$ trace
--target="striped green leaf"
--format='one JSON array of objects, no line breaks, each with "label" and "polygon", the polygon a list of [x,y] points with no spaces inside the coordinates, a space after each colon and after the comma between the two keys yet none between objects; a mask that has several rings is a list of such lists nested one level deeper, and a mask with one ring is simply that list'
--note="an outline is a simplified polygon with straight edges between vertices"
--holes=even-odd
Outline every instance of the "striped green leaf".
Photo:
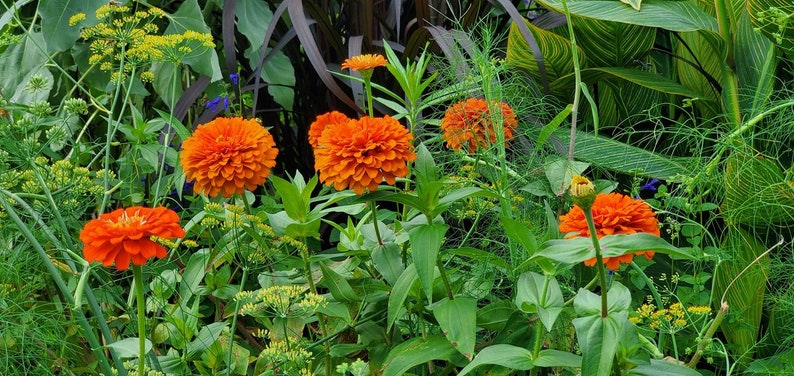
[{"label": "striped green leaf", "polygon": [[[606,137],[596,137],[592,134],[584,132],[577,132],[574,155],[577,160],[588,162],[592,164],[612,171],[646,177],[654,177],[669,181],[676,181],[691,171],[691,166],[695,161],[691,158],[676,158],[649,151]],[[569,144],[569,130],[561,129],[554,133],[565,144]]]},{"label": "striped green leaf", "polygon": [[[630,6],[619,1],[607,0],[572,0],[567,2],[570,11],[573,15],[595,19],[619,22],[652,27],[656,27],[678,32],[702,30],[717,31],[716,19],[699,8],[695,2],[683,1],[651,0],[643,0],[641,11],[637,11]],[[536,0],[540,5],[563,14],[562,0]]]},{"label": "striped green leaf", "polygon": [[[537,42],[542,55],[549,81],[555,80],[562,76],[573,75],[574,69],[571,43],[568,39],[546,30],[537,27],[525,21]],[[508,37],[507,54],[507,61],[515,65],[528,70],[532,76],[539,77],[540,74],[536,60],[526,42],[518,29],[518,27],[515,23],[511,25]],[[584,56],[580,49],[580,60]]]},{"label": "striped green leaf", "polygon": [[[595,68],[582,69],[581,73],[583,81],[591,83],[606,80],[623,80],[648,88],[665,93],[690,97],[698,97],[698,93],[689,89],[676,82],[654,73],[637,69],[613,67],[599,67]],[[573,73],[553,81],[551,87],[553,92],[566,88],[571,87],[575,81]]]},{"label": "striped green leaf", "polygon": [[589,66],[627,67],[633,65],[635,61],[644,58],[653,47],[656,36],[656,29],[651,27],[579,17],[575,17],[572,22],[577,44],[586,52]]},{"label": "striped green leaf", "polygon": [[751,234],[737,226],[732,226],[726,233],[726,238],[722,248],[729,254],[730,258],[720,263],[714,273],[713,295],[715,298],[715,306],[719,307],[721,302],[716,300],[720,300],[724,293],[725,299],[729,306],[730,320],[724,320],[720,327],[728,342],[735,350],[731,353],[742,355],[740,362],[746,362],[751,358],[755,347],[762,316],[763,303],[766,287],[769,259],[764,257],[758,262],[752,262],[766,250],[765,246]]},{"label": "striped green leaf", "polygon": [[735,152],[728,158],[725,171],[725,198],[722,208],[722,214],[730,223],[751,225],[764,227],[775,224],[790,224],[794,219],[794,181],[786,178],[777,163],[760,155],[754,155],[744,152]]}]

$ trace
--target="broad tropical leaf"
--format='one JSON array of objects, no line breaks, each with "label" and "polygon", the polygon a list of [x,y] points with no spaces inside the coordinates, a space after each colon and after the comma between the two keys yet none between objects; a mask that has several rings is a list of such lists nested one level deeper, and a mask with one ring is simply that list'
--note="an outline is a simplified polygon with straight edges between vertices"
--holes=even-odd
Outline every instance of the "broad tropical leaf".
[{"label": "broad tropical leaf", "polygon": [[735,224],[743,224],[764,227],[775,224],[790,224],[794,219],[794,182],[787,178],[777,163],[761,155],[751,155],[746,152],[735,152],[728,158],[725,171],[725,200],[722,207],[722,213],[729,222]]},{"label": "broad tropical leaf", "polygon": [[[619,1],[605,0],[578,0],[567,2],[571,14],[589,18],[612,21],[652,27],[656,27],[679,32],[687,31],[706,30],[717,31],[716,19],[698,8],[695,2],[683,1],[651,0],[643,0],[641,11],[637,11],[630,6]],[[563,14],[562,0],[537,0],[538,4]]]},{"label": "broad tropical leaf", "polygon": [[[535,26],[525,20],[530,30],[533,34],[537,42],[542,55],[549,81],[553,81],[563,76],[572,75],[574,70],[572,53],[570,41],[566,38]],[[508,34],[507,61],[520,67],[528,70],[532,76],[539,77],[540,73],[535,58],[532,54],[530,49],[520,33],[516,24],[511,24],[509,35]],[[584,56],[580,49],[579,55],[581,60]]]}]

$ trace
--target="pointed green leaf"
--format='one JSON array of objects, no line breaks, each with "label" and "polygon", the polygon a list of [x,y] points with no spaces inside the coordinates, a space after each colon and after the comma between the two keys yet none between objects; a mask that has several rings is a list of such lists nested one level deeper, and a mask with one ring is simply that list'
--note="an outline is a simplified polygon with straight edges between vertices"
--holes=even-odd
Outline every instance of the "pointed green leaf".
[{"label": "pointed green leaf", "polygon": [[417,274],[427,296],[429,303],[432,303],[432,295],[434,276],[438,254],[444,238],[444,235],[449,227],[445,224],[433,223],[433,224],[421,226],[415,229],[409,234],[411,245],[412,258],[415,266]]},{"label": "pointed green leaf", "polygon": [[[118,356],[123,359],[126,358],[139,358],[139,340],[138,336],[133,338],[126,338],[112,343],[104,346],[115,350]],[[149,339],[145,339],[145,353],[148,353],[152,348],[152,343]]]},{"label": "pointed green leaf", "polygon": [[540,350],[537,358],[535,360],[535,365],[539,367],[570,367],[577,368],[581,367],[582,357],[568,352],[550,349]]},{"label": "pointed green leaf", "polygon": [[[623,80],[648,88],[669,94],[679,95],[690,98],[703,97],[703,94],[679,83],[652,72],[643,70],[617,67],[597,67],[580,70],[583,82],[593,83],[604,80]],[[563,76],[551,83],[551,89],[557,91],[573,87],[575,80],[575,76],[571,74]]]},{"label": "pointed green leaf", "polygon": [[331,269],[323,262],[318,262],[319,265],[322,271],[324,284],[329,290],[335,299],[341,301],[358,301],[360,299],[347,281],[340,275]]},{"label": "pointed green leaf", "polygon": [[[680,32],[687,31],[706,30],[717,31],[717,20],[705,12],[695,3],[686,1],[648,0],[642,1],[642,10],[638,11],[621,2],[609,0],[589,0],[587,1],[569,1],[568,6],[571,14],[583,17],[654,27]],[[539,4],[563,14],[562,0],[536,0]]]},{"label": "pointed green leaf", "polygon": [[469,297],[462,296],[451,300],[446,298],[433,304],[431,308],[434,316],[438,322],[445,336],[449,341],[451,345],[455,348],[468,359],[471,360],[473,356],[476,339],[476,325],[477,303],[476,299]]},{"label": "pointed green leaf", "polygon": [[642,0],[621,0],[622,3],[629,5],[636,10],[639,11],[641,10],[641,4]]},{"label": "pointed green leaf", "polygon": [[[609,235],[599,239],[603,257],[612,257],[619,256],[624,254],[649,250],[660,253],[664,253],[677,258],[690,259],[696,258],[688,250],[675,247],[663,239],[654,235],[645,233]],[[531,259],[543,257],[567,264],[576,264],[595,257],[595,252],[591,239],[586,237],[576,237],[569,239],[556,239],[547,241]]]},{"label": "pointed green leaf", "polygon": [[401,257],[401,249],[399,245],[393,242],[390,242],[376,247],[373,251],[371,257],[373,265],[377,271],[381,273],[388,283],[394,285],[405,269]]},{"label": "pointed green leaf", "polygon": [[497,344],[485,348],[479,352],[472,362],[462,369],[458,375],[463,376],[469,373],[476,368],[483,365],[497,365],[515,370],[529,370],[533,368],[532,354],[528,349],[507,344]]},{"label": "pointed green leaf", "polygon": [[394,347],[389,353],[384,362],[382,370],[384,376],[400,376],[404,374],[413,367],[434,360],[445,360],[449,361],[457,352],[455,348],[451,346],[448,340],[442,336],[430,336],[426,338],[416,337],[400,344]]},{"label": "pointed green leaf", "polygon": [[545,173],[547,179],[555,195],[560,196],[564,194],[570,187],[572,177],[575,175],[580,175],[589,167],[589,163],[574,161],[570,162],[566,159],[560,157],[553,159],[544,165]]},{"label": "pointed green leaf", "polygon": [[546,276],[531,272],[527,272],[520,275],[516,288],[517,289],[515,301],[518,308],[525,312],[537,314],[547,331],[551,331],[551,329],[558,316],[562,311],[564,301],[560,287],[556,279],[552,276]]},{"label": "pointed green leaf", "polygon": [[650,359],[650,364],[639,364],[635,367],[625,371],[624,375],[631,376],[702,376],[702,374],[696,370],[680,364],[664,360]]},{"label": "pointed green leaf", "polygon": [[387,330],[391,330],[393,324],[405,314],[404,304],[411,291],[419,282],[417,275],[416,269],[414,264],[410,264],[403,272],[394,284],[389,297],[387,312]]}]

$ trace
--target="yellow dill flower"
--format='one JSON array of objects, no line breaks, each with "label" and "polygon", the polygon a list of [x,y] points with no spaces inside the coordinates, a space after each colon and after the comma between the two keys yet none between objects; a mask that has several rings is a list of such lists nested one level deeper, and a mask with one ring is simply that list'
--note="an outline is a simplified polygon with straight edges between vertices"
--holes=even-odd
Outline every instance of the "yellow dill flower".
[{"label": "yellow dill flower", "polygon": [[76,13],[69,18],[68,23],[69,26],[74,26],[85,19],[87,14],[83,13]]},{"label": "yellow dill flower", "polygon": [[186,247],[191,248],[193,248],[198,247],[198,243],[196,241],[189,239],[185,239],[187,240],[183,240],[181,244]]},{"label": "yellow dill flower", "polygon": [[145,71],[140,74],[140,78],[142,82],[150,82],[148,83],[154,82],[154,81],[156,77],[154,72],[150,71]]},{"label": "yellow dill flower", "polygon": [[706,315],[711,313],[711,307],[707,306],[689,306],[691,307],[687,307],[687,312],[694,315]]}]

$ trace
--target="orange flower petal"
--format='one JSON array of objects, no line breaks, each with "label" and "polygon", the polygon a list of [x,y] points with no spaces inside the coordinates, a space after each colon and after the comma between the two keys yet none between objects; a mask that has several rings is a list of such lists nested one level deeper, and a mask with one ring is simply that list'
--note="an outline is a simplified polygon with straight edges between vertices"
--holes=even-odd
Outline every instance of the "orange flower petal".
[{"label": "orange flower petal", "polygon": [[153,236],[169,239],[184,237],[186,232],[179,226],[179,216],[173,211],[164,207],[148,208],[136,206],[124,209],[118,209],[110,213],[101,214],[99,218],[89,221],[84,227],[79,236],[84,245],[83,256],[89,262],[100,262],[107,268],[114,264],[118,270],[127,270],[131,261],[137,265],[142,265],[149,259],[153,257],[161,258],[166,256],[166,249],[149,238]]},{"label": "orange flower petal", "polygon": [[[655,214],[647,203],[639,199],[635,199],[619,193],[597,194],[591,210],[596,230],[596,235],[600,238],[606,235],[621,234],[630,234],[642,232],[660,236],[660,231]],[[559,229],[563,234],[568,234],[567,238],[579,236],[589,237],[590,235],[584,213],[581,208],[575,205],[568,213],[560,217]],[[611,270],[617,270],[621,263],[629,264],[633,259],[634,255],[643,255],[649,260],[654,256],[654,251],[643,251],[614,257],[604,257],[604,264]],[[593,266],[596,262],[595,258],[585,261],[585,266]]]},{"label": "orange flower petal", "polygon": [[314,148],[315,160],[315,168],[320,174],[320,180],[329,186],[333,185],[338,191],[348,188],[359,194],[363,194],[367,189],[374,190],[384,181],[392,185],[398,177],[404,177],[408,173],[407,162],[415,160],[416,155],[413,151],[412,136],[397,120],[388,116],[381,118],[371,118],[366,116],[361,119],[338,123],[325,127]]},{"label": "orange flower petal", "polygon": [[354,56],[345,60],[341,65],[341,69],[350,69],[354,71],[359,71],[371,69],[378,67],[386,66],[387,61],[383,55],[377,54],[367,54],[363,55]]},{"label": "orange flower petal", "polygon": [[180,163],[188,181],[195,181],[194,191],[198,193],[202,192],[211,198],[220,195],[226,197],[243,193],[245,189],[254,189],[265,182],[270,173],[271,168],[276,165],[275,159],[278,153],[274,140],[268,131],[254,120],[247,120],[239,117],[233,118],[220,117],[208,123],[199,126],[190,137],[183,142]]},{"label": "orange flower petal", "polygon": [[[447,141],[447,146],[456,151],[465,148],[472,155],[477,148],[486,148],[495,143],[497,139],[489,106],[485,100],[477,98],[470,98],[464,101],[459,102],[448,108],[440,124],[444,139]],[[507,104],[500,102],[493,102],[490,107],[500,109],[505,142],[513,138],[512,132],[517,126],[517,118],[515,113]]]}]

